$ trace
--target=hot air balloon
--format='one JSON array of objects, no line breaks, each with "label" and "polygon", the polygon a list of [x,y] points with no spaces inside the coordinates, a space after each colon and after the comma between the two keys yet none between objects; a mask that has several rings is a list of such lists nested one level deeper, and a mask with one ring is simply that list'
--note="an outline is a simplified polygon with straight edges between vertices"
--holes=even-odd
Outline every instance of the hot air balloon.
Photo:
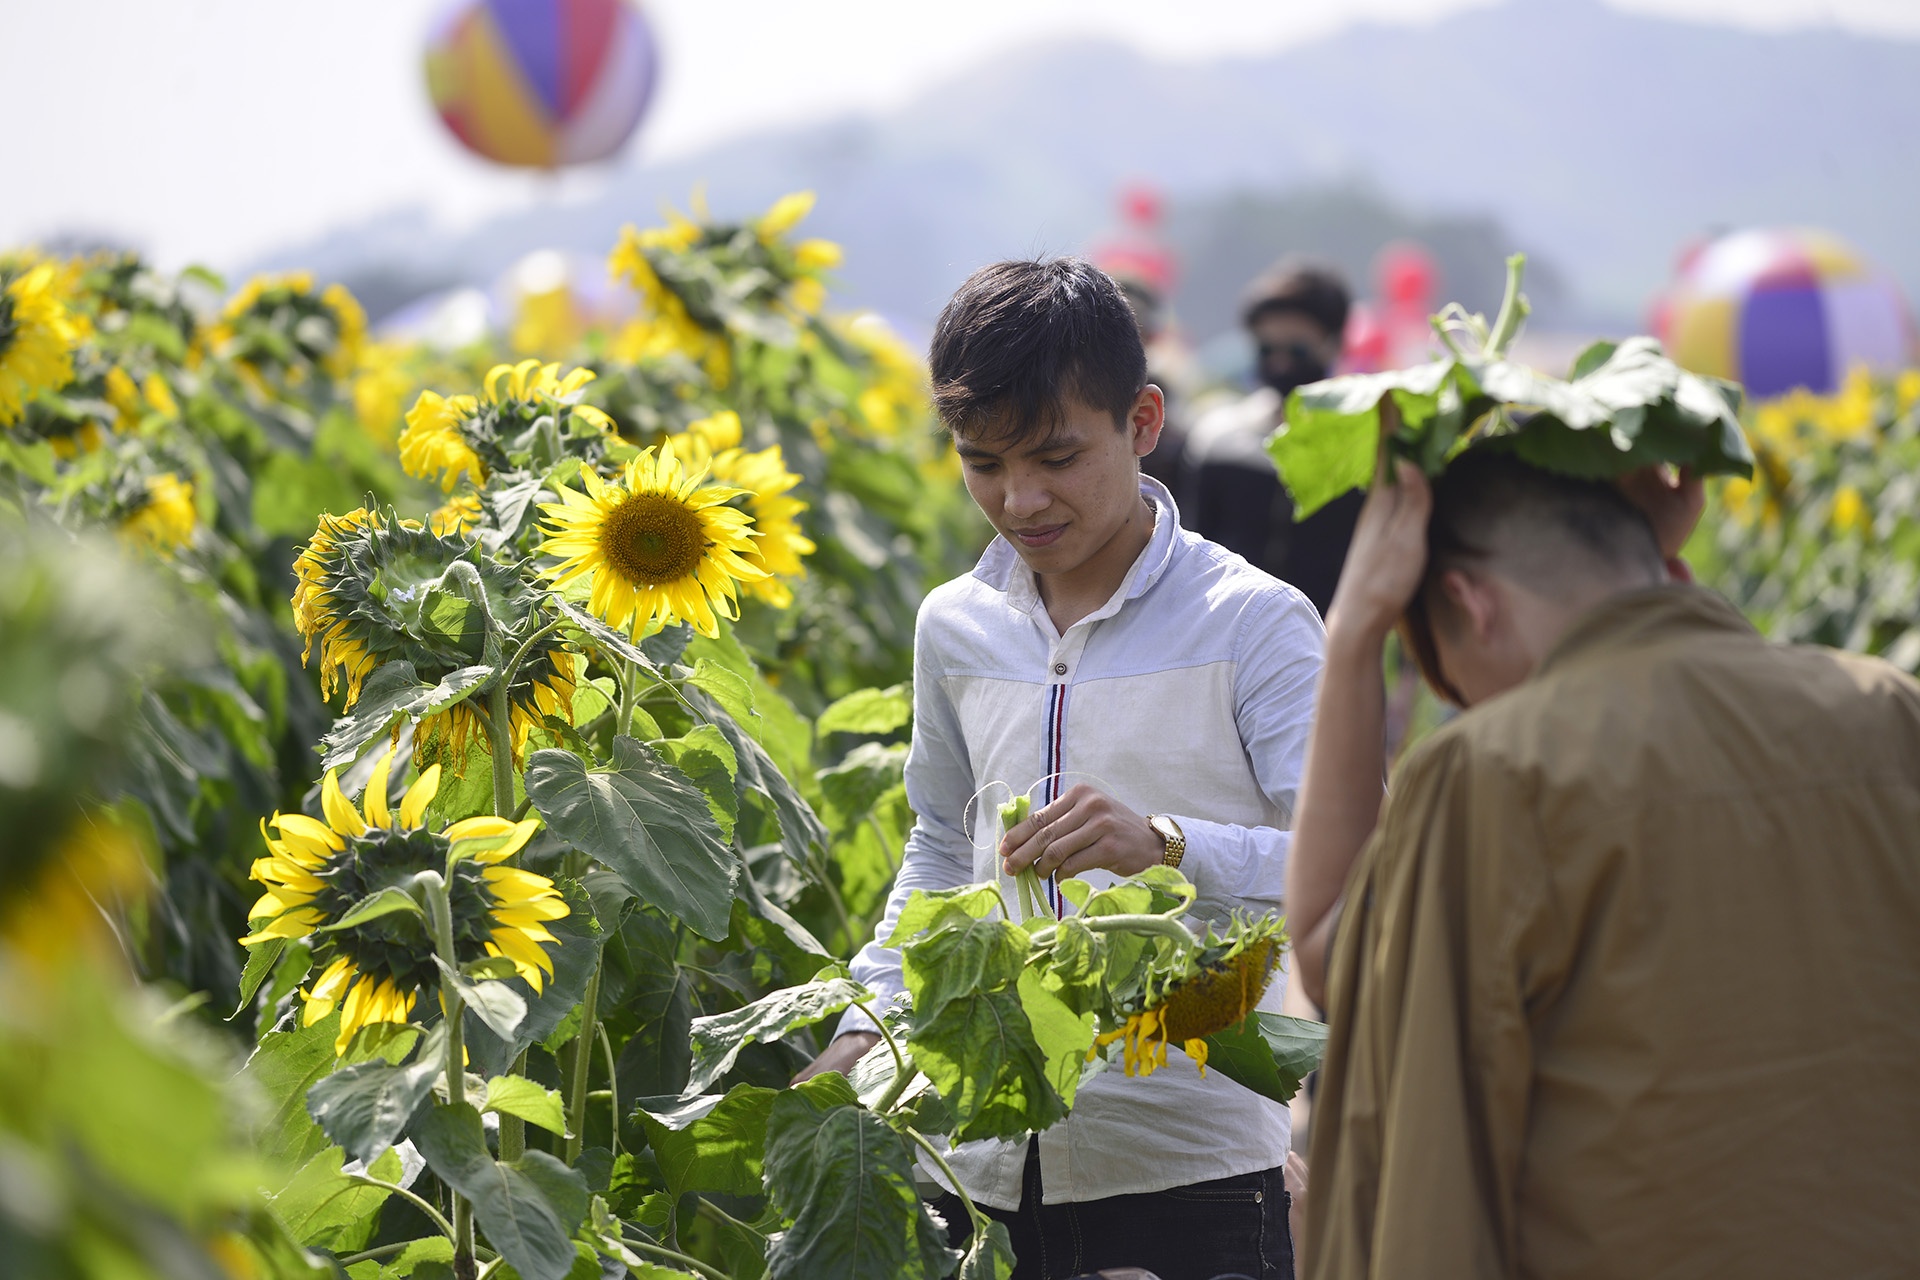
[{"label": "hot air balloon", "polygon": [[444,13],[430,37],[425,61],[429,93],[444,122],[468,149],[499,163],[549,168],[604,159],[622,147],[644,114],[657,77],[657,52],[653,34],[638,7],[623,0],[462,0]]},{"label": "hot air balloon", "polygon": [[1768,398],[1799,387],[1821,394],[1833,392],[1851,368],[1860,365],[1883,371],[1901,368],[1914,358],[1914,329],[1898,285],[1866,263],[1840,239],[1821,231],[1752,229],[1727,234],[1683,254],[1674,288],[1654,310],[1674,360],[1693,371],[1741,381],[1752,398]]}]

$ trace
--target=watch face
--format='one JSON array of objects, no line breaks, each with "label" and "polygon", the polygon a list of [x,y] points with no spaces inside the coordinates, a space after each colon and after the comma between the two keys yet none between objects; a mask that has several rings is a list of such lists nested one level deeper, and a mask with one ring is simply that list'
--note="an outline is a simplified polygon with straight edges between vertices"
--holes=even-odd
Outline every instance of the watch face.
[{"label": "watch face", "polygon": [[1173,823],[1164,815],[1154,815],[1150,820],[1150,825],[1165,839],[1171,840],[1179,838],[1179,833]]}]

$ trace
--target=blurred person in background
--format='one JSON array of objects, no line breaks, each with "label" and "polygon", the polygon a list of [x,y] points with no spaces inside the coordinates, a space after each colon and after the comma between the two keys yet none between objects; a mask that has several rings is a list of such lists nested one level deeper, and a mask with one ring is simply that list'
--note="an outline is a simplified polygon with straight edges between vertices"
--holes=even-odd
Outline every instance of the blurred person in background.
[{"label": "blurred person in background", "polygon": [[1348,285],[1335,269],[1306,259],[1285,258],[1251,285],[1243,306],[1241,322],[1255,345],[1258,387],[1243,399],[1208,412],[1193,427],[1181,455],[1176,495],[1193,529],[1305,593],[1322,615],[1327,612],[1364,496],[1357,492],[1344,496],[1298,524],[1264,443],[1283,420],[1286,395],[1296,388],[1329,377],[1340,359],[1351,302]]}]

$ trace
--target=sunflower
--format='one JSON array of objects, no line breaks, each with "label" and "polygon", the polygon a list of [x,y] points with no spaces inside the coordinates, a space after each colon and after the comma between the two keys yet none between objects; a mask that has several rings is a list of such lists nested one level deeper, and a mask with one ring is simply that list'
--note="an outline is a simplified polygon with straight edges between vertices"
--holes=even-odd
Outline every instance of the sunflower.
[{"label": "sunflower", "polygon": [[699,240],[700,228],[675,214],[670,228],[639,231],[628,225],[608,260],[612,276],[629,284],[639,296],[641,314],[616,335],[609,354],[620,363],[635,363],[681,354],[701,365],[714,387],[726,387],[732,376],[732,347],[724,330],[702,324],[688,309],[685,299],[661,277],[653,256],[686,252]]},{"label": "sunflower", "polygon": [[561,377],[558,364],[529,359],[515,365],[497,364],[485,375],[481,394],[444,397],[434,391],[422,391],[406,420],[399,442],[401,465],[408,475],[437,482],[449,494],[464,480],[481,486],[492,471],[511,468],[503,441],[521,434],[538,419],[565,408],[571,421],[587,423],[589,438],[613,435],[613,422],[601,409],[578,402],[581,391],[596,375],[591,369],[577,368]]},{"label": "sunflower", "polygon": [[759,535],[747,559],[770,575],[747,583],[748,592],[780,609],[791,605],[794,594],[782,578],[802,576],[806,572],[801,558],[814,552],[817,545],[802,532],[796,519],[809,505],[788,494],[803,478],[786,470],[780,445],[756,452],[732,448],[714,458],[713,473],[716,482],[738,486],[747,492],[747,507]]},{"label": "sunflower", "polygon": [[57,390],[73,379],[72,347],[80,338],[80,329],[61,302],[57,292],[55,264],[44,262],[10,279],[0,291],[0,427],[19,420],[26,402],[43,391]]},{"label": "sunflower", "polygon": [[705,636],[718,635],[718,616],[737,617],[736,582],[763,579],[767,572],[749,561],[754,548],[751,516],[724,505],[743,491],[704,483],[707,469],[685,470],[669,442],[640,452],[628,465],[622,480],[609,484],[590,470],[582,472],[586,494],[558,485],[563,502],[541,505],[550,522],[540,551],[564,558],[548,573],[560,587],[584,575],[591,576],[590,610],[615,627],[630,625],[635,638],[655,623],[686,622]]},{"label": "sunflower", "polygon": [[365,313],[351,293],[341,284],[330,284],[316,296],[311,272],[298,271],[275,275],[259,275],[248,281],[227,303],[218,322],[207,335],[212,348],[232,358],[234,373],[252,390],[261,395],[272,394],[266,375],[275,373],[286,386],[301,386],[316,367],[338,382],[351,376],[368,337]]},{"label": "sunflower", "polygon": [[[323,515],[315,534],[295,561],[296,588],[292,601],[295,624],[305,640],[303,662],[319,661],[323,698],[345,683],[347,710],[359,700],[365,679],[382,663],[399,659],[412,663],[420,680],[431,682],[482,659],[485,627],[476,611],[467,615],[459,635],[434,630],[407,604],[437,585],[455,561],[464,559],[476,569],[495,619],[522,620],[535,608],[541,592],[516,567],[474,554],[474,545],[458,537],[442,537],[416,522],[358,509],[343,516]],[[510,740],[517,759],[533,729],[549,714],[569,722],[583,659],[556,636],[543,636],[525,654],[508,689]],[[469,742],[484,738],[482,712],[466,700],[420,721],[418,748],[421,761],[463,762]]]},{"label": "sunflower", "polygon": [[[255,861],[250,875],[268,888],[248,913],[255,930],[240,941],[251,947],[272,938],[303,939],[340,920],[368,896],[390,887],[408,891],[417,873],[431,869],[447,876],[457,962],[464,965],[489,957],[505,958],[537,994],[554,965],[541,944],[557,942],[545,925],[570,913],[550,879],[504,864],[539,827],[534,818],[518,823],[499,817],[469,817],[435,834],[424,827],[425,810],[437,792],[441,769],[430,765],[406,792],[396,815],[388,806],[392,750],[376,763],[364,794],[364,812],[344,795],[335,770],[326,773],[322,789],[323,822],[302,813],[272,815],[277,840],[260,824],[268,855]],[[343,1053],[360,1028],[377,1022],[405,1024],[422,990],[439,984],[433,939],[422,914],[395,912],[323,934],[313,945],[313,961],[323,966],[304,996],[304,1025],[312,1025],[339,1007],[343,1012],[335,1053]],[[495,839],[498,846],[448,865],[451,846],[466,839]]]},{"label": "sunflower", "polygon": [[131,542],[168,554],[192,541],[195,524],[194,490],[190,481],[182,481],[175,473],[167,472],[147,477],[142,503],[121,522],[121,534]]},{"label": "sunflower", "polygon": [[1251,1012],[1267,988],[1285,942],[1284,924],[1270,917],[1250,924],[1238,920],[1225,940],[1209,938],[1209,943],[1190,955],[1181,971],[1165,982],[1149,983],[1147,999],[1118,1027],[1098,1036],[1089,1058],[1097,1048],[1122,1040],[1125,1074],[1146,1076],[1167,1063],[1168,1042],[1178,1043],[1204,1074],[1208,1055],[1206,1038],[1239,1024]]},{"label": "sunflower", "polygon": [[437,535],[444,537],[464,537],[477,527],[483,517],[484,509],[481,494],[473,489],[450,497],[448,501],[429,515],[428,526]]}]

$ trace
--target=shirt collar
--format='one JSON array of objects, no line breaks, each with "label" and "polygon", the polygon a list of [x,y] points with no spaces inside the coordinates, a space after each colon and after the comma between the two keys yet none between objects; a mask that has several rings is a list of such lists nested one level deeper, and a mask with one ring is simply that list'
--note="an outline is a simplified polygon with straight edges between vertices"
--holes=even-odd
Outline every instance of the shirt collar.
[{"label": "shirt collar", "polygon": [[[1135,560],[1113,597],[1082,621],[1095,621],[1112,615],[1126,602],[1142,595],[1157,582],[1171,562],[1180,532],[1179,512],[1170,491],[1159,481],[1142,473],[1138,491],[1153,504],[1154,522],[1148,545]],[[1041,605],[1035,575],[1005,538],[997,536],[985,550],[972,575],[994,589],[1006,594],[1009,607],[1030,614]]]},{"label": "shirt collar", "polygon": [[1576,621],[1541,662],[1535,675],[1579,662],[1592,655],[1642,647],[1687,634],[1718,632],[1758,639],[1758,633],[1733,605],[1711,591],[1685,584],[1666,584],[1637,589],[1606,599]]}]

